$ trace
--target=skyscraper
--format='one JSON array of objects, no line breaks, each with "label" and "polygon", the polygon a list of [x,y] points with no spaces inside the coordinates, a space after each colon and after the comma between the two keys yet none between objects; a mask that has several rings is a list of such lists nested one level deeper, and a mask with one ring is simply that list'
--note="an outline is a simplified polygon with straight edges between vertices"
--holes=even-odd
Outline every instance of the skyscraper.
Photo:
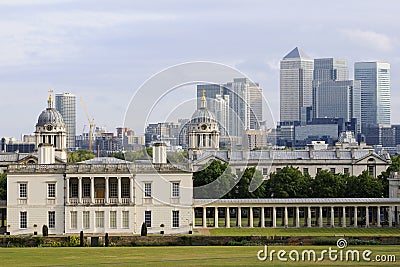
[{"label": "skyscraper", "polygon": [[300,49],[297,46],[280,61],[280,121],[301,121],[301,108],[313,105],[312,104],[312,83],[313,77],[314,61]]},{"label": "skyscraper", "polygon": [[67,148],[71,149],[75,147],[76,125],[76,96],[72,94],[68,93],[61,94],[56,94],[55,102],[55,106],[62,116],[66,126],[67,140]]},{"label": "skyscraper", "polygon": [[360,132],[361,116],[361,86],[359,81],[348,80],[348,70],[346,60],[331,58],[314,59],[313,102],[313,118],[342,118],[344,121],[349,122],[353,119],[357,119],[357,132]]},{"label": "skyscraper", "polygon": [[354,74],[355,80],[361,80],[361,119],[363,124],[390,124],[390,64],[383,62],[356,62],[354,66]]}]

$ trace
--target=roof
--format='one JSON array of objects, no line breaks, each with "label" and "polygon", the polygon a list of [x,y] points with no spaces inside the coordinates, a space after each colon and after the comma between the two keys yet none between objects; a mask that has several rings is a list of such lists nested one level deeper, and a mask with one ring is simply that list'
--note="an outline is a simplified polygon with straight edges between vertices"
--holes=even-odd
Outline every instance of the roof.
[{"label": "roof", "polygon": [[22,159],[28,156],[30,154],[28,153],[23,153],[7,152],[3,152],[5,153],[0,153],[0,163],[13,163],[17,162]]},{"label": "roof", "polygon": [[78,163],[93,164],[110,164],[127,163],[133,163],[128,161],[119,159],[114,157],[95,157],[95,158],[88,160],[86,160]]},{"label": "roof", "polygon": [[307,54],[303,52],[300,48],[296,47],[283,58],[284,59],[298,58],[303,59],[311,59]]},{"label": "roof", "polygon": [[36,126],[44,126],[48,124],[50,124],[58,126],[64,126],[65,128],[65,124],[61,114],[54,108],[46,108],[46,109],[42,111],[42,112],[39,116]]}]

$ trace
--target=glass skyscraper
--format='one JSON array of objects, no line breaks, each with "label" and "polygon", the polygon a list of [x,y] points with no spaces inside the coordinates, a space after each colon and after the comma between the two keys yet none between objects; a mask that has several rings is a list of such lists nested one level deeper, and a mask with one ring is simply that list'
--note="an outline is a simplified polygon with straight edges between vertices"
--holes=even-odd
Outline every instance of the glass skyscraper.
[{"label": "glass skyscraper", "polygon": [[289,121],[301,121],[301,111],[303,107],[308,107],[312,105],[312,84],[313,78],[314,62],[311,58],[298,48],[296,47],[280,61],[280,122]]},{"label": "glass skyscraper", "polygon": [[362,124],[390,124],[391,120],[390,108],[390,64],[383,62],[356,62],[354,66],[354,74],[355,80],[361,80],[361,116]]},{"label": "glass skyscraper", "polygon": [[55,101],[55,106],[62,116],[66,126],[67,138],[67,148],[70,149],[75,147],[76,125],[76,96],[72,94],[68,93],[61,94],[56,94]]}]

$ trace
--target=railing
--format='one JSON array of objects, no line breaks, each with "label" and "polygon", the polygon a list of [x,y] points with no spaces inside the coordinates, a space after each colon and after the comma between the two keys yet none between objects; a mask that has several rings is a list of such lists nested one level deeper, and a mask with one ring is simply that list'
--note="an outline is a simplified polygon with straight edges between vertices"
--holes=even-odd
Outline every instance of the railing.
[{"label": "railing", "polygon": [[78,198],[69,198],[69,204],[73,205],[77,205],[79,202]]},{"label": "railing", "polygon": [[104,204],[105,203],[105,199],[103,198],[95,198],[95,204]]},{"label": "railing", "polygon": [[118,204],[118,198],[109,198],[109,203],[112,204]]},{"label": "railing", "polygon": [[121,200],[122,204],[130,204],[131,203],[130,198],[122,198]]},{"label": "railing", "polygon": [[55,205],[55,199],[47,199],[47,205]]},{"label": "railing", "polygon": [[18,204],[22,205],[27,204],[27,199],[18,199]]},{"label": "railing", "polygon": [[82,201],[83,204],[91,204],[91,198],[83,198]]}]

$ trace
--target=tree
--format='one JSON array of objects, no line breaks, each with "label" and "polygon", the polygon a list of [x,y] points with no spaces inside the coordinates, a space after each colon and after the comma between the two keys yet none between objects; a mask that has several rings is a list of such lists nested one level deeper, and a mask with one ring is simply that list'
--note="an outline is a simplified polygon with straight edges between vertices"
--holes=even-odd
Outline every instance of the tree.
[{"label": "tree", "polygon": [[6,200],[7,198],[7,178],[6,174],[2,173],[0,175],[0,200]]},{"label": "tree", "polygon": [[355,198],[379,198],[383,197],[383,186],[380,180],[373,177],[368,174],[368,171],[363,171],[361,175],[357,176],[348,176],[346,190],[346,197]]},{"label": "tree", "polygon": [[275,173],[270,173],[270,178],[267,183],[266,196],[274,198],[301,198],[310,197],[310,193],[311,179],[309,175],[304,176],[297,168],[289,167],[285,167],[279,171]]},{"label": "tree", "polygon": [[312,197],[332,198],[336,198],[345,197],[344,193],[346,185],[346,178],[340,174],[334,174],[327,170],[323,170],[316,174],[314,179],[311,180]]},{"label": "tree", "polygon": [[76,151],[68,153],[68,162],[70,163],[74,163],[83,161],[91,159],[92,159],[96,156],[93,153],[87,150],[80,150]]},{"label": "tree", "polygon": [[225,198],[261,198],[265,197],[265,186],[266,182],[264,180],[261,172],[254,167],[250,167],[252,168],[247,168],[239,174],[240,179],[239,181],[226,196]]},{"label": "tree", "polygon": [[109,154],[108,157],[113,157],[118,159],[125,160],[125,156],[123,152],[113,152]]},{"label": "tree", "polygon": [[391,164],[387,169],[378,176],[379,181],[380,180],[383,187],[383,195],[385,198],[389,197],[389,184],[388,179],[391,173],[393,172],[397,172],[399,171],[400,161],[400,155],[396,155],[391,158],[392,163]]},{"label": "tree", "polygon": [[147,236],[147,226],[145,222],[143,222],[141,228],[141,236]]}]

